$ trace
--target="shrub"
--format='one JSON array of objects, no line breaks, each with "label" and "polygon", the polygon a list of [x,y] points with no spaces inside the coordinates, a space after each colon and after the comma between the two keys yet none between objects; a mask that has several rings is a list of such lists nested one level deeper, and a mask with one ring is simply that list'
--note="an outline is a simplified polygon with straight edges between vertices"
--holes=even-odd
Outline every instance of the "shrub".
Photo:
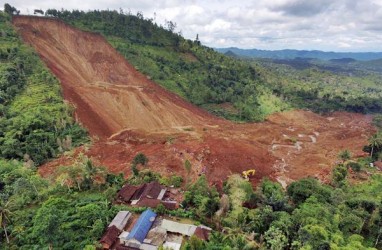
[{"label": "shrub", "polygon": [[172,177],[171,175],[171,185],[172,185],[177,188],[178,187],[180,187],[183,182],[183,178],[180,176],[173,175]]},{"label": "shrub", "polygon": [[351,162],[347,163],[346,167],[349,168],[350,168],[354,171],[356,172],[360,172],[361,168],[361,164],[360,164],[357,162]]},{"label": "shrub", "polygon": [[132,164],[139,165],[137,164],[142,164],[140,165],[146,166],[149,160],[148,159],[143,153],[138,153],[134,158]]},{"label": "shrub", "polygon": [[346,150],[341,151],[338,156],[342,161],[345,161],[350,159],[352,155],[350,151],[346,149]]},{"label": "shrub", "polygon": [[183,182],[183,178],[181,176],[173,175],[170,177],[163,177],[159,179],[160,184],[167,186],[173,186],[177,188],[180,187]]},{"label": "shrub", "polygon": [[287,187],[287,193],[293,202],[297,205],[301,204],[302,203],[307,199],[313,195],[319,199],[320,200],[324,201],[329,199],[331,195],[330,190],[329,188],[320,184],[316,179],[310,178],[306,178],[292,183]]},{"label": "shrub", "polygon": [[188,173],[190,173],[192,165],[191,164],[189,160],[187,159],[184,164],[185,168],[186,169]]},{"label": "shrub", "polygon": [[337,187],[340,187],[345,185],[346,181],[347,173],[348,173],[347,168],[343,165],[339,165],[335,167],[332,172],[332,184]]}]

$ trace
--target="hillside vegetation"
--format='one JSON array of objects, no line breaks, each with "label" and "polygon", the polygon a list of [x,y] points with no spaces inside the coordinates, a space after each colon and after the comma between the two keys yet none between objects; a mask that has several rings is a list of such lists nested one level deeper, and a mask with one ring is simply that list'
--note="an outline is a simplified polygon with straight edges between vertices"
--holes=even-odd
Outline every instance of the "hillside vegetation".
[{"label": "hillside vegetation", "polygon": [[329,70],[312,66],[302,70],[296,70],[282,65],[248,61],[222,55],[210,48],[201,45],[197,39],[193,41],[184,39],[181,34],[173,32],[176,26],[173,22],[167,22],[164,27],[155,23],[153,19],[145,19],[141,13],[135,14],[112,11],[60,11],[52,10],[45,11],[47,15],[60,18],[82,29],[101,33],[107,38],[109,42],[139,70],[158,83],[193,103],[203,107],[215,114],[232,120],[245,121],[259,121],[264,119],[268,114],[292,108],[307,108],[317,112],[324,112],[340,110],[355,112],[381,112],[382,106],[380,100],[382,87],[380,83],[381,77],[372,73],[364,75],[352,76],[345,76]]},{"label": "hillside vegetation", "polygon": [[[369,183],[351,187],[344,183],[340,185],[333,183],[335,187],[319,184],[315,179],[309,178],[292,183],[285,192],[280,184],[265,180],[259,185],[258,189],[254,191],[249,184],[237,175],[233,175],[229,178],[225,187],[227,197],[220,200],[220,212],[216,213],[214,221],[224,227],[225,235],[215,233],[209,243],[200,243],[199,247],[187,249],[312,249],[372,249],[381,247],[379,242],[381,223],[381,198],[378,194],[381,187],[380,182],[380,176],[376,176]],[[225,201],[229,197],[230,210],[224,212]],[[196,245],[191,240],[190,245]],[[201,191],[194,189],[196,193]]]},{"label": "hillside vegetation", "polygon": [[[331,185],[324,185],[311,178],[299,180],[291,184],[285,192],[280,184],[264,179],[256,190],[246,181],[238,175],[231,176],[225,184],[221,198],[214,187],[209,187],[204,174],[192,185],[187,186],[182,205],[186,208],[169,212],[161,206],[156,209],[158,213],[182,217],[198,221],[213,227],[214,231],[207,242],[192,238],[184,244],[183,249],[306,249],[328,249],[351,250],[381,248],[380,238],[382,230],[381,175],[376,175],[364,184],[349,185],[345,165],[339,165],[333,172],[333,181]],[[59,169],[51,181],[42,178],[34,171],[25,167],[20,163],[0,160],[0,211],[3,218],[2,225],[0,229],[1,241],[0,249],[96,249],[100,244],[96,242],[101,236],[104,229],[118,211],[127,210],[141,212],[146,209],[113,205],[115,194],[124,182],[123,177],[109,174],[101,167],[96,166],[88,159],[84,158],[71,166]],[[149,171],[145,171],[146,175],[141,182],[149,181],[156,175]],[[366,167],[361,164],[362,169]]]},{"label": "hillside vegetation", "polygon": [[167,27],[158,26],[152,19],[146,19],[140,14],[136,16],[130,14],[119,13],[115,11],[93,11],[89,12],[75,11],[71,12],[67,11],[57,12],[49,9],[46,13],[59,17],[69,23],[82,29],[102,33],[115,48],[124,56],[139,70],[166,88],[178,94],[193,103],[203,107],[211,112],[230,119],[251,121],[264,119],[267,114],[278,111],[284,110],[289,107],[279,98],[273,94],[259,76],[256,68],[247,63],[230,58],[215,52],[213,49],[202,46],[198,40],[193,41],[184,39],[180,34],[173,32],[174,24],[170,22],[166,24]]},{"label": "hillside vegetation", "polygon": [[[94,245],[102,233],[104,227],[116,210],[107,201],[107,196],[101,192],[123,180],[121,176],[110,175],[102,169],[91,165],[90,161],[82,161],[71,167],[71,173],[66,168],[59,172],[52,182],[41,177],[37,172],[35,167],[49,159],[88,140],[85,130],[73,121],[72,107],[65,103],[61,95],[60,84],[44,65],[38,56],[30,47],[23,44],[10,23],[10,16],[0,11],[0,168],[0,249],[46,249],[50,248],[73,249],[81,249],[89,245]],[[80,178],[83,182],[75,184],[81,192],[72,193],[73,177]],[[100,182],[94,183],[95,174]]]},{"label": "hillside vegetation", "polygon": [[54,177],[50,180],[44,179],[33,169],[24,167],[21,162],[0,160],[0,249],[84,249],[88,244],[93,250],[98,245],[97,241],[101,236],[105,227],[117,212],[118,208],[110,203],[111,197],[121,185],[124,177],[109,174],[102,168],[93,165],[89,159],[84,159],[69,167],[59,169]]},{"label": "hillside vegetation", "polygon": [[250,62],[254,64],[262,66],[260,73],[265,81],[269,83],[275,94],[288,101],[292,107],[299,108],[306,108],[316,112],[328,112],[336,110],[343,110],[351,112],[366,113],[378,113],[382,112],[382,74],[371,69],[366,62],[343,63],[318,61],[318,60],[296,58],[292,60],[281,60],[259,59]]},{"label": "hillside vegetation", "polygon": [[38,165],[51,158],[87,140],[85,131],[74,122],[72,108],[64,102],[60,92],[60,86],[57,80],[42,63],[34,51],[22,43],[11,25],[9,16],[0,12],[0,30],[2,34],[0,41],[0,157],[23,160],[30,165]]}]

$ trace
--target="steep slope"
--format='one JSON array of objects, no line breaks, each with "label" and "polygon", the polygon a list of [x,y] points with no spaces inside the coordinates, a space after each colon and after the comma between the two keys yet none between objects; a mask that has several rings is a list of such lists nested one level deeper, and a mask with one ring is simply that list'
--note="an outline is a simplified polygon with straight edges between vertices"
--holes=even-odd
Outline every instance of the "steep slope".
[{"label": "steep slope", "polygon": [[[138,152],[142,152],[149,156],[151,169],[167,175],[176,173],[188,178],[196,178],[200,173],[205,173],[211,182],[221,184],[227,175],[254,168],[257,172],[253,184],[265,176],[277,179],[284,185],[295,179],[310,175],[323,179],[327,179],[339,151],[347,148],[357,155],[363,154],[361,149],[373,129],[370,123],[371,117],[357,114],[338,113],[325,117],[306,111],[295,111],[272,115],[265,123],[249,124],[237,124],[216,118],[162,88],[137,71],[99,35],[81,31],[54,19],[19,16],[14,18],[13,22],[26,42],[33,46],[53,72],[61,81],[64,97],[76,106],[76,116],[89,130],[93,136],[99,138],[90,149],[83,148],[78,149],[114,171],[130,174],[129,163]],[[40,168],[42,174],[47,174],[59,164],[69,164],[73,160],[65,157]],[[183,165],[188,158],[192,164],[192,173],[187,173]]]},{"label": "steep slope", "polygon": [[25,41],[33,45],[42,58],[62,82],[64,97],[78,107],[76,111],[79,118],[93,135],[108,136],[125,128],[143,130],[147,132],[164,130],[194,124],[203,124],[207,118],[212,119],[206,113],[190,105],[177,96],[162,89],[137,71],[105,41],[101,35],[83,32],[69,26],[58,20],[41,18],[25,17],[20,17],[13,18],[13,23],[18,27]]}]

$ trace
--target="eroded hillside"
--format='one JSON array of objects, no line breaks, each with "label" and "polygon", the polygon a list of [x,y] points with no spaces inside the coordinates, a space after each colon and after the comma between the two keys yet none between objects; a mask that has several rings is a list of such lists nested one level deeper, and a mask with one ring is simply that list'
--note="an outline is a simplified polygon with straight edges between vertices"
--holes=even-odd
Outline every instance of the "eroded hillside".
[{"label": "eroded hillside", "polygon": [[71,102],[76,105],[79,118],[92,134],[100,136],[109,136],[125,128],[132,129],[140,129],[148,132],[165,130],[191,124],[203,124],[212,118],[205,113],[196,109],[173,94],[167,92],[138,72],[107,43],[102,36],[77,30],[57,20],[51,19],[27,17],[14,17],[14,23],[22,34],[25,41],[32,44],[49,67],[59,78],[62,84],[64,97]]},{"label": "eroded hillside", "polygon": [[[188,174],[183,166],[185,160],[189,159],[192,164],[192,178],[205,171],[209,181],[221,184],[225,177],[233,173],[253,168],[257,170],[255,182],[266,175],[278,180],[284,185],[293,180],[306,176],[316,176],[322,179],[327,178],[340,150],[349,149],[355,155],[362,155],[362,147],[373,130],[370,117],[358,114],[338,113],[325,117],[306,111],[297,111],[275,114],[269,117],[266,122],[253,124],[237,124],[219,119],[188,103],[179,97],[165,90],[134,69],[127,61],[112,48],[102,36],[73,28],[56,19],[16,16],[13,21],[24,41],[32,45],[55,75],[61,81],[64,97],[75,106],[77,119],[89,130],[94,139],[94,145],[89,149],[79,149],[114,171],[130,174],[130,167],[129,163],[138,152],[144,152],[150,159],[150,168],[165,174],[176,173],[186,176]],[[39,168],[45,175],[58,164],[69,163],[72,159],[67,157]]]}]

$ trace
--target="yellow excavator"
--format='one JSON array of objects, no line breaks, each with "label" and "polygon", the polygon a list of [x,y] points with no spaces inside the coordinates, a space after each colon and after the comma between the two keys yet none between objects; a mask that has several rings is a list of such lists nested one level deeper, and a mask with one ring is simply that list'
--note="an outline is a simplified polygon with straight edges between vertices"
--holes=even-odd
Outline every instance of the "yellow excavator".
[{"label": "yellow excavator", "polygon": [[247,180],[249,180],[249,178],[254,176],[256,172],[254,169],[250,169],[250,170],[243,171],[242,174],[243,178]]}]

